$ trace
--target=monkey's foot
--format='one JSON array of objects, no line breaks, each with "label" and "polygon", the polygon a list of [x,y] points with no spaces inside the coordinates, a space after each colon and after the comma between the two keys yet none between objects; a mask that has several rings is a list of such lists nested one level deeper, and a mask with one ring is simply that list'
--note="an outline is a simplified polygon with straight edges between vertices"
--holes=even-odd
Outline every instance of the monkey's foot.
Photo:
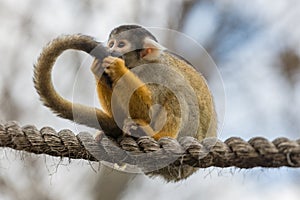
[{"label": "monkey's foot", "polygon": [[137,123],[130,119],[124,121],[123,132],[124,136],[130,136],[138,138],[142,136],[147,136],[147,134],[142,127],[143,126],[141,126]]},{"label": "monkey's foot", "polygon": [[98,131],[96,132],[95,141],[98,143],[100,143],[103,138],[105,135],[106,134],[102,131]]}]

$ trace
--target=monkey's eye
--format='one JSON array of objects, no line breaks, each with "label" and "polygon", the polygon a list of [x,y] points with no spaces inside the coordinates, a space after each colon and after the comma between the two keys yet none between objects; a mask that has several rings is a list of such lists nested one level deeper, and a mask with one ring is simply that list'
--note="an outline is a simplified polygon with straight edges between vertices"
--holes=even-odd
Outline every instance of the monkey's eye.
[{"label": "monkey's eye", "polygon": [[121,41],[118,43],[118,48],[122,48],[125,47],[126,43],[125,45],[125,42]]},{"label": "monkey's eye", "polygon": [[114,42],[112,40],[110,43],[109,41],[108,47],[111,48],[114,46]]}]

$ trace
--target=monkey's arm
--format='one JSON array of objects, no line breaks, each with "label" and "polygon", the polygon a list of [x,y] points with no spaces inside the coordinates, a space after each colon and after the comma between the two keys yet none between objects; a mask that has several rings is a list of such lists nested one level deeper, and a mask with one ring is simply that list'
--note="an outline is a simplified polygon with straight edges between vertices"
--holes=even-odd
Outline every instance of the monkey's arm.
[{"label": "monkey's arm", "polygon": [[103,67],[101,65],[102,63],[97,59],[95,59],[91,67],[91,70],[95,76],[96,86],[98,97],[99,102],[103,110],[107,113],[112,117],[111,108],[111,103],[112,89],[111,82],[106,74],[103,73],[104,71]]},{"label": "monkey's arm", "polygon": [[[122,111],[129,110],[130,116],[126,116],[132,119],[137,125],[142,126],[143,131],[148,135],[152,136],[154,134],[153,130],[149,126],[151,120],[149,114],[149,110],[153,103],[152,101],[151,92],[145,83],[144,83],[132,72],[125,66],[125,62],[119,58],[109,56],[104,59],[102,65],[92,67],[92,70],[97,78],[100,79],[98,86],[97,84],[98,90],[97,88],[100,104],[108,109],[108,112],[112,112],[110,107],[112,93],[111,91],[115,89],[118,100],[118,105]],[[107,80],[106,85],[101,76],[101,74],[96,73],[101,71],[98,67],[104,68],[104,74],[108,76],[111,84],[111,90],[107,90]],[[124,120],[124,126],[127,126],[131,124],[126,124],[125,119]],[[128,91],[134,91],[131,96]],[[128,98],[130,98],[129,104],[126,103]],[[104,99],[105,96],[110,98]],[[120,85],[123,89],[119,89]]]}]

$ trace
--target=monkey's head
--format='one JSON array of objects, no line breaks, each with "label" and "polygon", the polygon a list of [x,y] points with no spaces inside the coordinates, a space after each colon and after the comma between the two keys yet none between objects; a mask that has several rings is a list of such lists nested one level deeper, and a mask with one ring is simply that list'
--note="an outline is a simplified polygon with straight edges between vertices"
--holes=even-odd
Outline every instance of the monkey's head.
[{"label": "monkey's head", "polygon": [[144,28],[140,26],[136,25],[122,25],[112,30],[109,36],[107,45],[111,54],[122,54],[127,66],[130,67],[132,63],[141,60],[151,61],[155,61],[159,57],[161,53],[164,49],[158,42],[154,35]]}]

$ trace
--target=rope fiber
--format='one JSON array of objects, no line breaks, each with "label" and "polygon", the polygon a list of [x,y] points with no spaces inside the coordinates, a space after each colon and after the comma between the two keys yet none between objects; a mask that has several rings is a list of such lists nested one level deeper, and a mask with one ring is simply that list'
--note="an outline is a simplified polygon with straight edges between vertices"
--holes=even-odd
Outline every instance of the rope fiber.
[{"label": "rope fiber", "polygon": [[53,128],[45,127],[39,130],[34,126],[28,125],[22,127],[15,122],[8,122],[5,124],[0,124],[0,147],[6,147],[21,151],[25,151],[36,154],[46,154],[51,156],[66,157],[72,159],[82,159],[92,161],[99,161],[101,160],[119,164],[127,163],[143,167],[143,168],[152,167],[160,160],[174,158],[172,165],[177,165],[185,164],[194,167],[201,168],[205,168],[213,166],[225,168],[234,166],[240,168],[266,167],[270,168],[286,166],[289,167],[300,167],[300,140],[290,140],[286,138],[277,138],[271,142],[264,138],[260,137],[254,137],[247,142],[238,137],[232,137],[223,142],[215,138],[207,138],[199,142],[195,139],[191,137],[184,137],[177,140],[170,138],[163,138],[158,141],[156,141],[150,137],[141,137],[137,139],[128,136],[115,139],[106,137],[99,137],[96,142],[93,136],[85,132],[80,133],[76,136],[71,130],[63,130],[56,132]]}]

